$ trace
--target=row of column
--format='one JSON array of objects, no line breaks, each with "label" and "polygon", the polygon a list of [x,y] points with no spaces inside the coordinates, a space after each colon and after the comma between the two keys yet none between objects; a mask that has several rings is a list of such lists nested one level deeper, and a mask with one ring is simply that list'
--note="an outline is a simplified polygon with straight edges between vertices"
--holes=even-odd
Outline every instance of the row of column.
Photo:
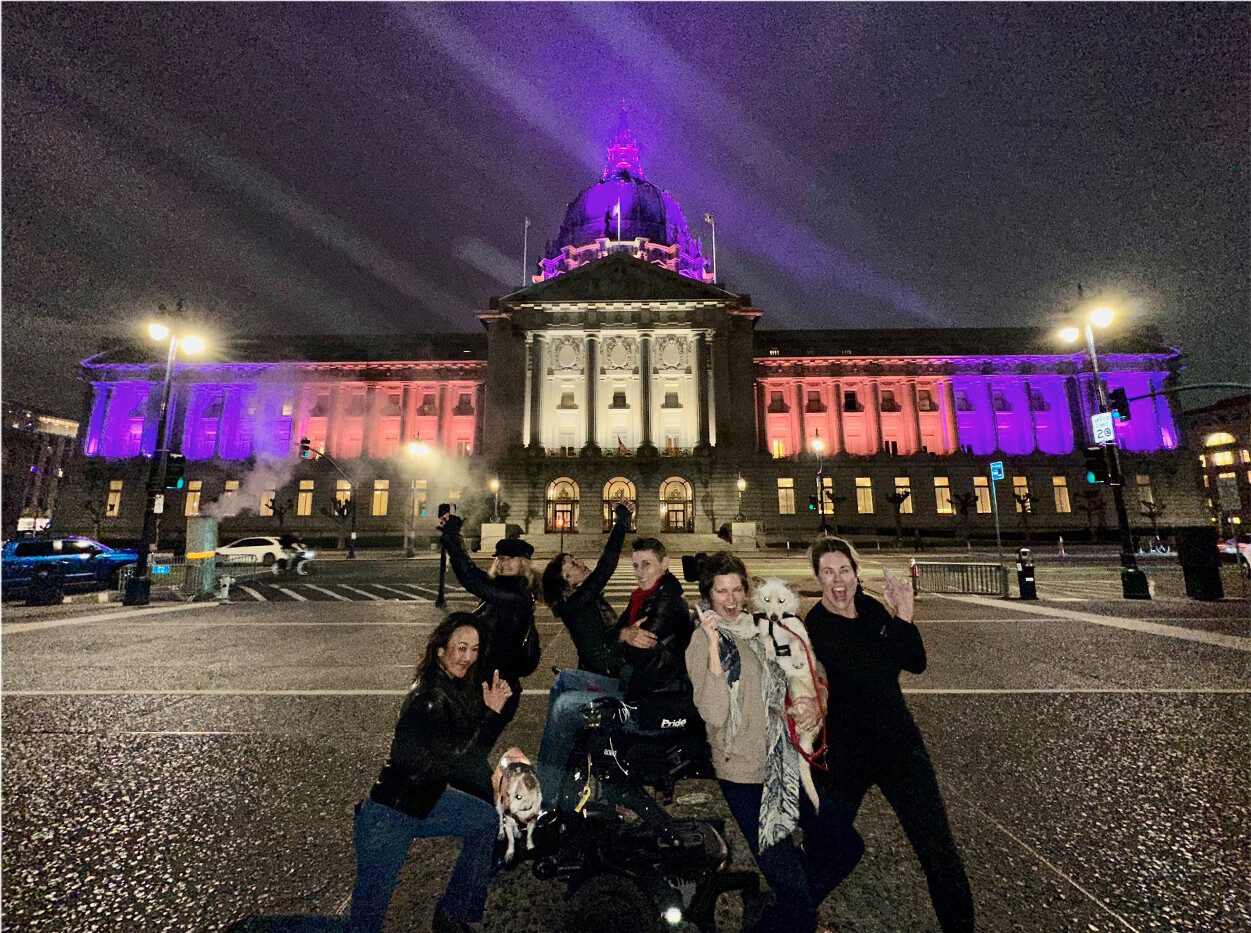
[{"label": "row of column", "polygon": [[[543,333],[531,332],[527,343],[527,365],[529,373],[529,428],[527,442],[529,447],[536,449],[542,445],[542,392],[546,362],[546,338]],[[710,447],[710,377],[708,335],[702,330],[695,334],[695,368],[697,391],[697,450]],[[587,390],[586,439],[583,450],[588,453],[599,453],[599,447],[596,441],[597,386],[599,381],[599,350],[600,334],[587,334],[584,339],[585,378]],[[641,434],[640,451],[652,452],[656,450],[652,435],[652,371],[651,354],[652,334],[639,333],[639,351]]]}]

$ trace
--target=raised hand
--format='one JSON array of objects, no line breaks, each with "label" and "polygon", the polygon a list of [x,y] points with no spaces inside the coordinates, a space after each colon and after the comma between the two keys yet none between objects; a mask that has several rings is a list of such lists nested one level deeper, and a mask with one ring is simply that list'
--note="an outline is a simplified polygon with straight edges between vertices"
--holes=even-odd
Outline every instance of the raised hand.
[{"label": "raised hand", "polygon": [[911,622],[914,614],[914,596],[910,582],[892,576],[887,568],[883,566],[883,600],[888,611],[894,616],[905,621]]},{"label": "raised hand", "polygon": [[815,698],[807,697],[794,701],[789,709],[796,726],[800,731],[807,732],[815,731],[821,724],[820,708]]},{"label": "raised hand", "polygon": [[649,649],[654,648],[657,642],[656,634],[641,627],[647,617],[640,617],[634,624],[626,627],[620,633],[619,639],[634,648],[643,649]]},{"label": "raised hand", "polygon": [[486,706],[496,713],[501,713],[505,704],[512,695],[512,687],[505,681],[500,679],[499,672],[494,670],[490,684],[483,683],[483,699]]}]

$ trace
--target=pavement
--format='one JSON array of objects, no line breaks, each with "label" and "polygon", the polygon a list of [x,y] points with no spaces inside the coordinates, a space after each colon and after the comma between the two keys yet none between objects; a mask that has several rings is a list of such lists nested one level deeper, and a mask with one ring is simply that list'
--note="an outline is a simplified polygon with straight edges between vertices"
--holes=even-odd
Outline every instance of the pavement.
[{"label": "pavement", "polygon": [[[260,581],[227,604],[167,604],[139,610],[118,606],[3,607],[2,662],[4,922],[12,930],[219,930],[245,918],[270,914],[335,916],[344,909],[353,878],[351,808],[377,775],[415,659],[441,612],[432,605],[435,568],[423,561],[326,562],[306,578]],[[1093,561],[1039,575],[1039,602],[921,594],[917,614],[930,657],[927,672],[902,682],[932,755],[971,882],[982,931],[1240,931],[1251,927],[1251,784],[1251,620],[1244,592],[1210,604],[1185,599],[1175,566],[1155,570],[1158,598],[1146,604],[1115,599],[1116,568]],[[857,820],[869,850],[860,866],[821,907],[824,926],[847,931],[936,931],[923,876],[887,804],[874,790]],[[455,855],[452,842],[415,843],[393,902],[387,929],[425,931]],[[550,930],[561,904],[561,890],[521,869],[493,884],[483,931]],[[544,610],[538,615],[545,656],[503,741],[536,753],[553,666],[569,665],[576,657],[564,629]],[[680,784],[674,810],[684,815],[729,816],[714,782]],[[799,558],[757,562],[752,572],[781,575],[811,592],[811,577]],[[880,562],[901,573],[906,554],[864,561],[870,590],[880,581]],[[611,603],[622,606],[631,581],[621,570],[608,588]],[[751,867],[739,834],[730,829],[736,867]],[[472,603],[449,579],[449,609]],[[723,929],[738,929],[733,903],[722,908]]]}]

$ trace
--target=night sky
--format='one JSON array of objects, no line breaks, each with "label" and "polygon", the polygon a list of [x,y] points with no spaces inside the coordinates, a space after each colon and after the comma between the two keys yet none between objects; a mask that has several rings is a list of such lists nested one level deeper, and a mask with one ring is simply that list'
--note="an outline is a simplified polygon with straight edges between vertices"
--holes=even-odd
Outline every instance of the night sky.
[{"label": "night sky", "polygon": [[672,192],[709,249],[704,212],[717,214],[719,278],[765,311],[762,328],[1052,324],[1084,294],[1116,293],[1135,320],[1154,324],[1188,355],[1187,381],[1248,380],[1251,96],[1248,5],[552,5],[5,4],[3,8],[3,384],[5,398],[79,414],[78,361],[110,340],[125,339],[158,304],[182,295],[225,353],[231,338],[261,334],[473,330],[489,298],[520,286],[523,218],[531,217],[530,262],[557,231],[568,201],[598,178],[620,98],[626,99],[647,179]]}]

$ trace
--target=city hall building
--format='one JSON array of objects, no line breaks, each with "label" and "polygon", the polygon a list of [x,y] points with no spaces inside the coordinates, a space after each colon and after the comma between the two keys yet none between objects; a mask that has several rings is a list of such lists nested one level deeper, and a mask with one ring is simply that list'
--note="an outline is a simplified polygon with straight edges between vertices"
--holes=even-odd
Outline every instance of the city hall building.
[{"label": "city hall building", "polygon": [[[472,524],[496,511],[531,537],[563,534],[598,547],[616,499],[636,501],[639,532],[707,536],[737,519],[754,522],[768,542],[806,540],[823,522],[853,536],[949,538],[993,534],[992,495],[997,497],[1004,533],[1081,536],[1115,524],[1107,489],[1087,486],[1083,456],[1096,403],[1090,360],[1041,329],[769,330],[767,309],[718,285],[704,248],[673,196],[646,180],[624,116],[608,148],[604,175],[572,201],[526,288],[488,301],[476,314],[482,328],[469,334],[233,341],[230,358],[177,363],[173,376],[170,448],[187,456],[186,487],[165,496],[162,533],[175,536],[188,514],[222,515],[222,537],[295,528],[314,538],[336,529],[335,503],[355,498],[361,543],[394,546],[407,528],[432,534],[436,501],[459,501]],[[1181,452],[1178,412],[1163,391],[1178,380],[1180,352],[1141,328],[1104,339],[1099,357],[1108,385],[1132,396],[1131,419],[1117,423],[1131,524],[1146,530],[1140,507],[1153,501],[1172,525],[1204,523],[1193,461]],[[91,391],[82,453],[106,465],[99,490],[84,490],[82,506],[103,511],[102,536],[136,536],[143,510],[143,480],[154,446],[164,368],[156,350],[136,347],[104,352],[82,363]],[[301,437],[334,462],[298,457]],[[992,490],[988,467],[1003,460],[1006,477]]]}]

